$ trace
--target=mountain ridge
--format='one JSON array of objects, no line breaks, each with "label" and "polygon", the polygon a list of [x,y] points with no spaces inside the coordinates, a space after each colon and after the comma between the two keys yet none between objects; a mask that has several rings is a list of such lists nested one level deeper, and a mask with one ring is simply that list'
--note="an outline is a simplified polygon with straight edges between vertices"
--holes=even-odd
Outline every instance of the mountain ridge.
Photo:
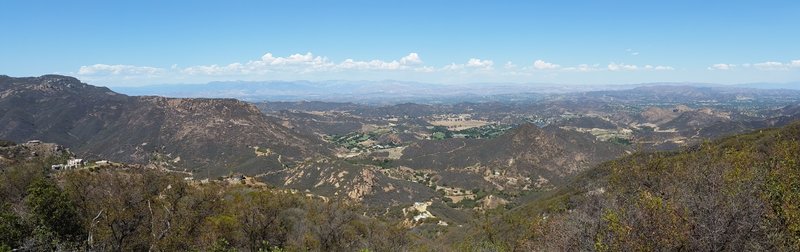
[{"label": "mountain ridge", "polygon": [[[326,143],[312,137],[302,135],[283,126],[261,113],[254,105],[233,99],[204,99],[170,98],[151,96],[131,96],[115,93],[107,88],[91,86],[71,77],[55,75],[48,75],[39,77],[21,78],[0,77],[0,110],[3,115],[0,120],[5,127],[0,130],[0,137],[16,141],[26,141],[34,138],[63,144],[81,155],[98,158],[102,157],[130,163],[153,163],[169,167],[196,171],[198,175],[222,175],[232,172],[256,173],[264,169],[279,169],[288,164],[329,152]],[[260,155],[255,151],[260,147],[270,155]]]}]

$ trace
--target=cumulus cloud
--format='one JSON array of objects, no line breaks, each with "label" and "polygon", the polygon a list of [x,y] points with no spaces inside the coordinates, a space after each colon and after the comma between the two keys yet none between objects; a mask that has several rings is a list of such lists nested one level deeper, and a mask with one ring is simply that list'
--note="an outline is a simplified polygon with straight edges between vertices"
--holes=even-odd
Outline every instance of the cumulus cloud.
[{"label": "cumulus cloud", "polygon": [[637,70],[639,66],[633,65],[620,64],[614,63],[610,63],[607,67],[609,71],[614,71],[629,70],[627,71]]},{"label": "cumulus cloud", "polygon": [[475,58],[470,58],[466,63],[460,64],[452,63],[441,68],[440,70],[445,71],[460,71],[464,73],[468,73],[465,71],[471,70],[488,71],[493,69],[494,62],[491,60],[486,60]]},{"label": "cumulus cloud", "polygon": [[578,72],[589,72],[602,70],[599,68],[599,64],[590,65],[586,64],[579,64],[579,65],[572,67],[565,67],[561,69],[565,71]]},{"label": "cumulus cloud", "polygon": [[309,52],[305,54],[293,54],[287,57],[275,57],[270,52],[262,56],[260,60],[250,61],[244,64],[238,63],[233,63],[229,65],[236,69],[238,66],[238,70],[246,73],[251,72],[258,72],[269,71],[271,67],[298,70],[301,72],[330,69],[335,64],[325,57],[315,56]]},{"label": "cumulus cloud", "polygon": [[535,69],[542,70],[551,70],[560,68],[560,65],[548,62],[546,62],[542,60],[536,60],[533,65]]},{"label": "cumulus cloud", "polygon": [[370,70],[394,70],[401,69],[404,65],[397,61],[392,61],[388,62],[379,60],[363,61],[358,61],[351,59],[347,59],[335,67],[341,69],[347,69]]},{"label": "cumulus cloud", "polygon": [[663,66],[659,65],[657,66],[647,65],[643,68],[645,68],[645,70],[665,71],[669,71],[674,70],[674,68],[670,66]]},{"label": "cumulus cloud", "polygon": [[293,54],[286,57],[277,57],[270,53],[266,53],[258,60],[253,60],[243,63],[236,62],[225,65],[204,65],[192,66],[184,68],[180,72],[184,74],[195,75],[227,75],[250,74],[264,74],[277,71],[303,73],[328,70],[334,67],[336,64],[325,57],[315,56],[309,52],[304,54]]},{"label": "cumulus cloud", "polygon": [[[536,58],[531,64],[519,66],[510,61],[500,65],[500,69],[496,69],[492,59],[470,58],[464,62],[440,66],[427,65],[418,53],[412,52],[394,59],[378,59],[362,60],[349,58],[339,61],[308,52],[281,56],[270,53],[266,53],[252,60],[221,64],[182,66],[173,65],[165,68],[143,66],[98,64],[79,67],[77,74],[87,79],[101,80],[111,82],[118,80],[132,80],[127,83],[142,84],[133,80],[152,83],[162,83],[175,82],[237,79],[248,80],[275,79],[305,79],[352,78],[356,79],[401,78],[408,76],[418,79],[446,79],[455,80],[466,77],[472,78],[475,73],[487,79],[501,79],[508,76],[564,76],[560,73],[576,74],[590,72],[662,71],[675,70],[671,67],[660,65],[641,65],[618,63],[613,62],[607,65],[593,64],[562,65]],[[796,67],[800,68],[800,60],[795,60],[787,63],[773,62],[759,63],[752,66],[761,68]],[[721,68],[715,65],[711,67]]]},{"label": "cumulus cloud", "polygon": [[405,56],[400,59],[400,63],[404,65],[410,65],[419,64],[423,63],[421,59],[417,53],[411,53],[406,56]]},{"label": "cumulus cloud", "polygon": [[671,66],[653,65],[647,65],[641,66],[629,64],[618,64],[612,62],[606,67],[610,71],[670,71],[675,69]]},{"label": "cumulus cloud", "polygon": [[309,52],[305,54],[293,54],[287,57],[276,57],[271,53],[267,53],[258,60],[241,63],[235,63],[221,66],[217,65],[195,66],[184,68],[182,72],[188,74],[199,74],[216,75],[227,74],[231,75],[236,74],[264,74],[272,72],[306,73],[317,72],[338,72],[352,70],[403,70],[408,69],[425,72],[430,69],[423,66],[418,69],[412,69],[412,67],[423,63],[418,53],[411,53],[397,60],[386,61],[377,59],[373,60],[363,61],[352,59],[347,59],[338,63],[334,62],[326,57],[316,56]]},{"label": "cumulus cloud", "polygon": [[[450,72],[464,73],[475,72],[482,72],[487,73],[494,72],[494,61],[489,59],[472,58],[461,64],[454,63],[440,67],[425,65],[419,53],[412,52],[395,60],[358,60],[349,58],[339,62],[334,61],[326,57],[315,55],[310,52],[293,54],[286,56],[278,56],[268,52],[255,60],[225,64],[199,65],[184,67],[173,66],[169,68],[162,68],[143,66],[98,64],[80,67],[77,74],[87,76],[98,76],[113,75],[134,77],[157,76],[163,75],[178,76],[248,76],[277,75],[290,76],[294,74],[314,74],[337,73],[365,71],[407,71],[421,73]],[[520,68],[509,60],[500,71],[511,71],[518,73],[541,71],[578,72],[607,71],[666,70],[673,70],[673,67],[648,65],[642,66],[624,64],[610,63],[604,68],[597,64],[581,64],[573,66],[564,66],[538,59],[531,65]],[[792,65],[800,66],[800,60],[785,64],[763,63],[753,65],[761,68],[773,68]]]},{"label": "cumulus cloud", "polygon": [[728,64],[720,63],[718,64],[714,64],[711,66],[707,68],[710,70],[730,70],[736,66],[735,64]]},{"label": "cumulus cloud", "polygon": [[[771,61],[767,61],[758,63],[745,63],[740,65],[741,67],[746,68],[752,68],[757,70],[768,71],[786,71],[800,68],[800,60],[792,60],[788,62]],[[729,64],[715,64],[708,68],[711,70],[728,70],[732,69],[737,65]]]},{"label": "cumulus cloud", "polygon": [[492,60],[485,60],[474,58],[470,58],[472,59],[469,59],[466,65],[468,67],[478,68],[487,69],[492,69],[493,65],[494,64]]},{"label": "cumulus cloud", "polygon": [[155,75],[164,73],[166,71],[164,69],[144,66],[122,65],[95,64],[88,66],[81,66],[77,73],[80,75]]},{"label": "cumulus cloud", "polygon": [[792,60],[786,63],[774,61],[770,61],[758,63],[751,64],[752,66],[753,67],[759,70],[765,70],[769,71],[774,70],[790,70],[794,68],[800,68],[800,60]]},{"label": "cumulus cloud", "polygon": [[752,66],[760,70],[786,70],[787,68],[783,63],[774,61],[769,61],[767,62],[756,63]]}]

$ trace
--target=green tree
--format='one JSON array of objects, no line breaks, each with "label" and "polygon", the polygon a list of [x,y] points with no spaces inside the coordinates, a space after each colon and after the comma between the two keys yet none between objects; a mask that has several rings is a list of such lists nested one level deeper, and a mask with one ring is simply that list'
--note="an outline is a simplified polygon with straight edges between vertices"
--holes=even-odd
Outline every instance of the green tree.
[{"label": "green tree", "polygon": [[56,234],[61,240],[73,240],[83,236],[83,229],[81,226],[73,204],[65,194],[51,181],[47,179],[38,179],[31,184],[28,190],[28,195],[25,200],[26,204],[30,210],[31,219],[34,224]]},{"label": "green tree", "polygon": [[3,251],[3,247],[9,248],[7,249],[18,247],[25,235],[24,227],[20,218],[13,212],[11,210],[9,204],[0,205],[0,251]]}]

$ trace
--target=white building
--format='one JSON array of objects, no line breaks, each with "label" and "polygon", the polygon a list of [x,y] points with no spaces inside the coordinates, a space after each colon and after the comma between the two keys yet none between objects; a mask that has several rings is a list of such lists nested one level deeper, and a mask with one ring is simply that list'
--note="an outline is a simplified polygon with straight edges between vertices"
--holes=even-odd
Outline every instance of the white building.
[{"label": "white building", "polygon": [[82,159],[71,159],[67,161],[67,165],[63,168],[68,169],[72,169],[79,168],[86,164],[86,161]]}]

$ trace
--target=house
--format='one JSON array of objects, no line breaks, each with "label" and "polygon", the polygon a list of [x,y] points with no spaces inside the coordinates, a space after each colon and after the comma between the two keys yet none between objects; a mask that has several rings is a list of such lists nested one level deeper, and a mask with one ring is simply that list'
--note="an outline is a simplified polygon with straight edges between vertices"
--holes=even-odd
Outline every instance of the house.
[{"label": "house", "polygon": [[111,163],[107,160],[99,160],[101,161],[96,161],[95,164],[100,165],[108,165]]},{"label": "house", "polygon": [[39,144],[42,142],[39,140],[31,140],[26,143],[28,144]]},{"label": "house", "polygon": [[67,165],[63,168],[68,169],[74,169],[79,168],[85,165],[86,165],[86,161],[82,159],[71,159],[67,161]]},{"label": "house", "polygon": [[64,169],[64,165],[62,164],[57,164],[55,165],[51,165],[51,169],[54,170],[60,170]]},{"label": "house", "polygon": [[82,159],[70,159],[69,161],[68,159],[67,165],[70,165],[81,166],[86,164],[86,161]]}]

